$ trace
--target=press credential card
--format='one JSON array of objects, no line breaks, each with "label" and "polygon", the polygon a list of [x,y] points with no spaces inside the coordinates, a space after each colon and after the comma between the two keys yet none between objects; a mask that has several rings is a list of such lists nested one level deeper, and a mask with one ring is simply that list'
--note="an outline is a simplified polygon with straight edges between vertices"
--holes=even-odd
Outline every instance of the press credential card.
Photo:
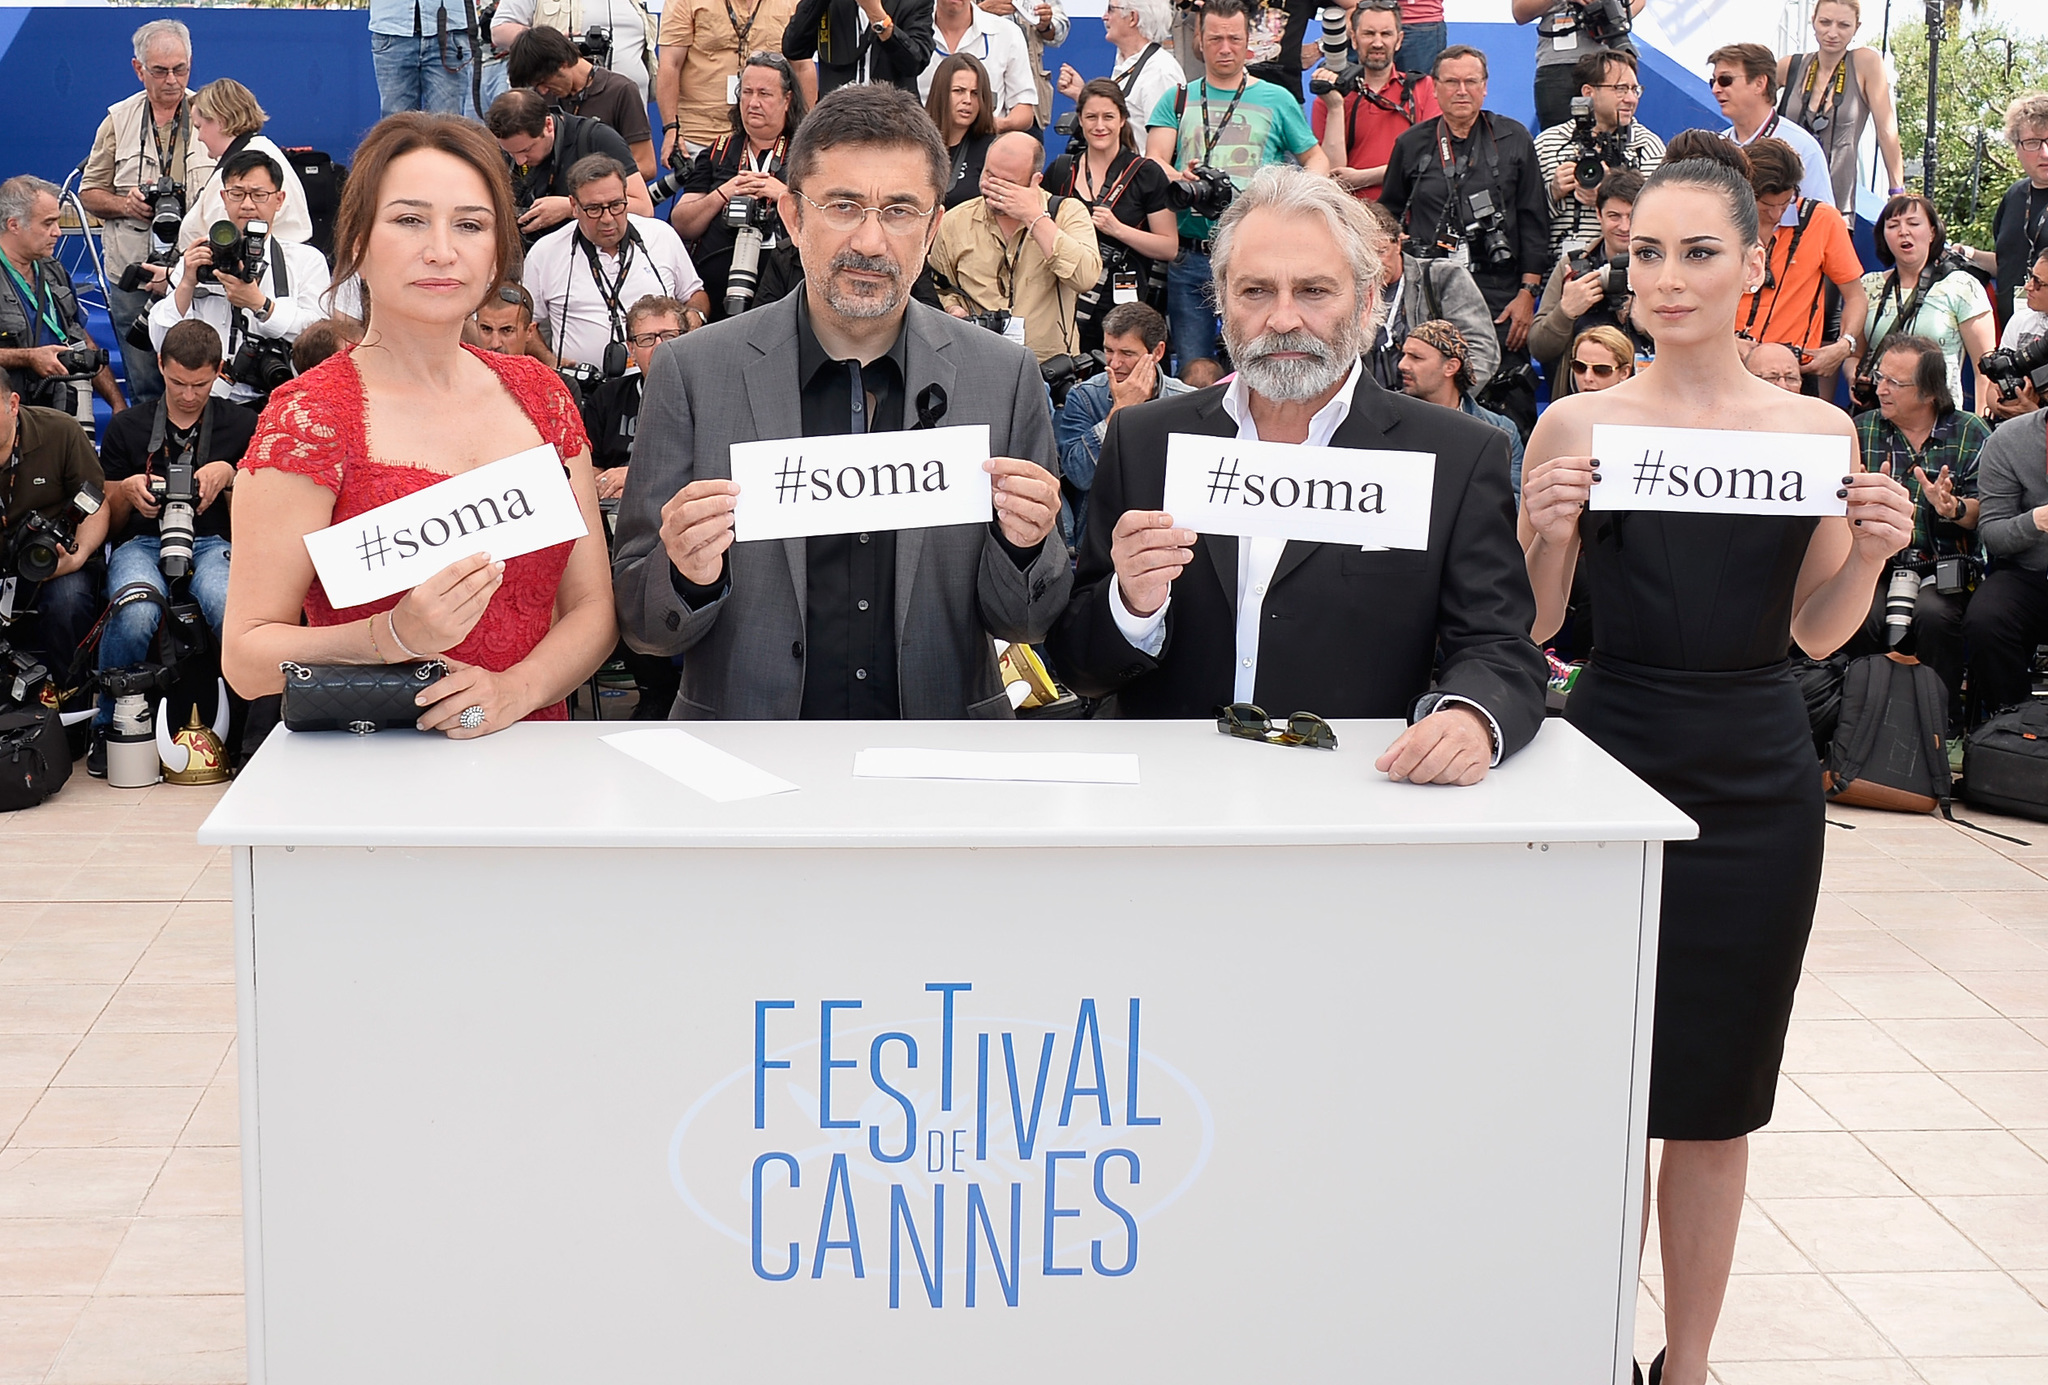
[{"label": "press credential card", "polygon": [[991,476],[982,468],[990,455],[986,424],[921,430],[782,439],[736,444],[730,448],[731,474],[741,488],[734,507],[734,538],[741,542],[883,530],[895,530],[989,522],[993,515]]},{"label": "press credential card", "polygon": [[486,551],[500,562],[584,536],[588,531],[556,448],[545,444],[468,471],[304,537],[305,543],[328,598],[337,609],[355,607],[413,587],[456,560]]},{"label": "press credential card", "polygon": [[1591,488],[1589,508],[1594,511],[1659,511],[1732,514],[1843,515],[1846,501],[1837,496],[1844,476],[1857,469],[1854,439],[1824,434],[1799,434],[1595,424],[1592,437],[1593,456],[1599,458],[1602,480]]},{"label": "press credential card", "polygon": [[1308,446],[1175,433],[1169,437],[1163,506],[1178,526],[1209,534],[1335,543],[1371,549],[1427,549],[1436,461],[1433,453]]}]

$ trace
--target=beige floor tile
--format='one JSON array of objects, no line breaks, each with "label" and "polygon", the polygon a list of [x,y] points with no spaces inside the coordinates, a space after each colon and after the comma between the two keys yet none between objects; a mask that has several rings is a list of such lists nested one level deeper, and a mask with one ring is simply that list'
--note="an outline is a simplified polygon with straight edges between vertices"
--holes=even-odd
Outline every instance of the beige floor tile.
[{"label": "beige floor tile", "polygon": [[231,981],[218,984],[183,984],[145,985],[132,982],[119,988],[95,1026],[96,1032],[164,1032],[187,1031],[232,1033],[235,1027],[235,988]]},{"label": "beige floor tile", "polygon": [[1871,1151],[1915,1191],[1924,1196],[2048,1195],[2048,1159],[2003,1129],[1917,1132],[1863,1132],[1859,1138]]},{"label": "beige floor tile", "polygon": [[80,1041],[76,1036],[61,1034],[0,1034],[0,1086],[46,1086]]},{"label": "beige floor tile", "polygon": [[1913,869],[1930,880],[1940,889],[1964,892],[1963,897],[1980,908],[1979,898],[1985,892],[2013,893],[2031,890],[2039,884],[2039,878],[2024,866],[1993,855],[1960,859],[1927,855],[1911,862]]},{"label": "beige floor tile", "polygon": [[2026,1271],[2012,1271],[2014,1279],[2038,1301],[2048,1307],[2048,1270],[2040,1270]]},{"label": "beige floor tile", "polygon": [[138,984],[214,983],[232,980],[234,973],[234,950],[231,905],[212,901],[180,903],[169,922],[136,964],[129,979]]},{"label": "beige floor tile", "polygon": [[81,1035],[91,1026],[112,996],[115,988],[109,985],[39,983],[32,985],[0,987],[0,1034],[58,1034]]},{"label": "beige floor tile", "polygon": [[179,1141],[180,1146],[211,1147],[238,1147],[240,1137],[240,1117],[238,1101],[238,1085],[231,1073],[226,1079],[216,1081],[205,1093]]},{"label": "beige floor tile", "polygon": [[1927,876],[1895,859],[1881,861],[1866,858],[1838,863],[1830,859],[1824,865],[1822,888],[1838,895],[1846,895],[1853,892],[1859,895],[1885,891],[1914,892],[1931,892],[1937,888]]},{"label": "beige floor tile", "polygon": [[1855,1020],[1865,1018],[1837,994],[1828,982],[1811,972],[1804,972],[1801,977],[1795,996],[1793,1015],[1794,1020]]},{"label": "beige floor tile", "polygon": [[[2001,924],[2016,926],[2048,926],[2048,891],[2044,891],[2042,877],[2032,872],[2024,872],[2009,888],[1994,883],[1975,887],[1963,885],[1954,888],[1971,891],[1960,896],[1970,907]],[[2016,872],[2020,867],[2007,867]]]},{"label": "beige floor tile", "polygon": [[96,1149],[11,1148],[0,1153],[0,1218],[68,1218],[131,1217],[137,1214],[165,1162],[167,1147]]},{"label": "beige floor tile", "polygon": [[243,1250],[242,1222],[239,1216],[144,1217],[134,1222],[101,1283],[98,1293],[137,1295],[192,1294],[241,1294],[243,1289]]},{"label": "beige floor tile", "polygon": [[108,1295],[96,1298],[87,1306],[47,1380],[50,1385],[237,1385],[246,1379],[246,1328],[241,1295],[140,1297]]},{"label": "beige floor tile", "polygon": [[1943,1073],[1985,1071],[2015,1072],[2048,1070],[2048,1047],[2011,1021],[1998,1017],[1958,1018],[1890,1019],[1877,1022],[1880,1028],[1926,1066]]},{"label": "beige floor tile", "polygon": [[1837,1131],[1841,1125],[1798,1087],[1794,1079],[1781,1074],[1778,1079],[1771,1119],[1766,1129],[1772,1132],[1797,1131]]},{"label": "beige floor tile", "polygon": [[1907,1197],[1912,1191],[1851,1135],[1843,1132],[1762,1132],[1751,1135],[1747,1188],[1751,1197],[1762,1200],[1789,1197]]},{"label": "beige floor tile", "polygon": [[1860,1016],[1874,1020],[1914,1019],[1981,1018],[1996,1014],[1989,1005],[1945,974],[1931,969],[1916,973],[1873,973],[1837,974],[1829,978],[1827,985]]},{"label": "beige floor tile", "polygon": [[1852,907],[1838,896],[1824,892],[1817,899],[1813,926],[1816,931],[1864,930],[1874,926],[1870,919]]},{"label": "beige floor tile", "polygon": [[1968,1101],[1936,1074],[1922,1072],[1875,1074],[1812,1074],[1800,1076],[1800,1086],[1824,1109],[1850,1130],[1893,1130],[1986,1128],[1999,1123]]},{"label": "beige floor tile", "polygon": [[[1971,1197],[1933,1197],[1928,1200],[2002,1268],[2015,1271],[2048,1269],[2048,1196],[2034,1195]],[[1927,1353],[1931,1354],[1993,1354],[1988,1352]]]},{"label": "beige floor tile", "polygon": [[2026,1072],[1958,1072],[1947,1074],[1949,1083],[1998,1123],[2008,1128],[2036,1128],[2048,1126],[2048,1075]]},{"label": "beige floor tile", "polygon": [[2048,1355],[2048,1310],[2004,1273],[1990,1272],[1847,1274],[1833,1276],[1833,1282],[1899,1351],[1909,1357],[2006,1354]]},{"label": "beige floor tile", "polygon": [[2048,971],[2048,949],[2041,948],[2007,928],[1969,929],[1939,929],[1894,927],[1888,930],[1895,939],[1944,971],[1998,970],[2015,972]]},{"label": "beige floor tile", "polygon": [[233,876],[231,856],[224,847],[220,855],[203,869],[186,894],[186,901],[231,901],[233,897]]},{"label": "beige floor tile", "polygon": [[1928,890],[1889,890],[1867,891],[1851,887],[1838,890],[1834,896],[1867,920],[1885,927],[1989,927],[1994,922],[1952,893]]},{"label": "beige floor tile", "polygon": [[0,900],[51,902],[79,897],[67,891],[70,883],[80,872],[81,866],[72,863],[44,864],[23,861],[10,863],[7,870],[0,873]]},{"label": "beige floor tile", "polygon": [[83,1296],[23,1296],[0,1298],[0,1385],[40,1385],[72,1330],[87,1301]]},{"label": "beige floor tile", "polygon": [[243,1209],[240,1149],[233,1147],[182,1147],[172,1150],[140,1210],[143,1216],[239,1216]]},{"label": "beige floor tile", "polygon": [[52,1084],[60,1087],[203,1086],[211,1082],[228,1047],[230,1035],[222,1033],[131,1033],[96,1029],[82,1040]]},{"label": "beige floor tile", "polygon": [[2034,1129],[2030,1130],[2017,1130],[2009,1132],[2043,1158],[2048,1160],[2048,1129]]},{"label": "beige floor tile", "polygon": [[1997,1267],[1927,1203],[1917,1198],[1792,1198],[1762,1202],[1762,1208],[1796,1249],[1824,1273],[1955,1270],[1990,1270]]},{"label": "beige floor tile", "polygon": [[1874,1359],[1893,1354],[1879,1335],[1822,1275],[1812,1272],[1803,1274],[1731,1276],[1711,1355],[1717,1362],[1734,1363],[1763,1360]]},{"label": "beige floor tile", "polygon": [[2016,1357],[1915,1357],[1911,1363],[1927,1385],[2038,1385],[2048,1378],[2048,1356]]},{"label": "beige floor tile", "polygon": [[93,1293],[131,1222],[122,1218],[9,1219],[0,1235],[0,1295],[61,1296]]},{"label": "beige floor tile", "polygon": [[1781,1071],[1796,1076],[1819,1073],[1888,1073],[1924,1071],[1921,1064],[1903,1047],[1871,1021],[1858,1019],[1801,1020],[1796,1018],[1790,1022]]},{"label": "beige floor tile", "polygon": [[11,902],[0,901],[0,958],[4,958],[6,953],[48,906],[36,903]]},{"label": "beige floor tile", "polygon": [[1885,931],[1874,930],[1866,932],[1836,931],[1812,934],[1804,958],[1805,967],[1829,980],[1837,972],[1922,972],[1928,968],[1928,961]]},{"label": "beige floor tile", "polygon": [[18,817],[9,815],[9,840],[20,844],[9,856],[21,864],[48,867],[70,866],[74,868],[84,863],[110,839],[105,824],[79,822],[60,825],[62,830],[16,835],[14,830]]},{"label": "beige floor tile", "polygon": [[174,902],[183,899],[199,876],[205,863],[177,859],[151,860],[128,856],[114,857],[103,853],[75,870],[64,886],[69,898],[91,900],[145,900]]},{"label": "beige floor tile", "polygon": [[2010,1018],[2048,1018],[2048,977],[2038,972],[1973,971],[1961,968],[1943,968],[1951,977],[2000,1013]]},{"label": "beige floor tile", "polygon": [[0,1087],[0,1147],[4,1147],[16,1129],[42,1095],[43,1087]]},{"label": "beige floor tile", "polygon": [[48,1148],[160,1147],[174,1144],[197,1104],[203,1089],[166,1087],[86,1088],[49,1088],[14,1134],[12,1143],[19,1147]]},{"label": "beige floor tile", "polygon": [[1715,1364],[1712,1374],[1724,1385],[1923,1385],[1922,1379],[1904,1359],[1896,1357],[1875,1359],[1839,1361],[1742,1362]]}]

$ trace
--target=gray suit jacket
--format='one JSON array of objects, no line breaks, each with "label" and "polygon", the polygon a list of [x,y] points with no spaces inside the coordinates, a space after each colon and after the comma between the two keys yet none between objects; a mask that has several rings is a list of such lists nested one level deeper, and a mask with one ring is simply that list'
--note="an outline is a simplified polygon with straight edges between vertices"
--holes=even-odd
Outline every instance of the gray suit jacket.
[{"label": "gray suit jacket", "polygon": [[[800,713],[805,665],[806,540],[737,542],[729,551],[730,589],[708,606],[692,612],[673,590],[671,562],[659,540],[660,508],[692,480],[730,478],[729,448],[733,443],[801,435],[796,294],[662,345],[651,361],[632,462],[618,517],[613,586],[626,644],[654,656],[688,652],[672,717],[679,719],[795,719]],[[990,640],[1040,641],[1068,600],[1072,579],[1068,553],[1055,529],[1032,564],[1021,572],[985,524],[899,531],[896,544],[895,618],[900,706],[906,720],[1012,716]],[[987,331],[912,301],[907,318],[907,402],[935,383],[949,401],[942,425],[988,423],[992,453],[1031,461],[1059,474],[1046,391],[1031,353]]]}]

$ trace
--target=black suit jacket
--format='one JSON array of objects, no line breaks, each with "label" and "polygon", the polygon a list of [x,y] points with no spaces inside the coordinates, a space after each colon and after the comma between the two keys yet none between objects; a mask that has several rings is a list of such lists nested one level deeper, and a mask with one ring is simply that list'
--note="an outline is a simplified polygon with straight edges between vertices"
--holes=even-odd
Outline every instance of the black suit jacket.
[{"label": "black suit jacket", "polygon": [[[1254,700],[1277,717],[1303,709],[1327,717],[1412,718],[1418,698],[1432,690],[1468,697],[1491,713],[1502,732],[1504,756],[1527,744],[1543,721],[1546,664],[1529,635],[1536,609],[1516,531],[1505,438],[1499,429],[1463,414],[1388,392],[1361,373],[1349,414],[1332,439],[1333,447],[1431,452],[1437,455],[1428,550],[1366,552],[1344,545],[1288,542],[1264,600]],[[1201,535],[1171,594],[1164,646],[1156,659],[1133,647],[1117,627],[1110,606],[1112,531],[1125,510],[1161,510],[1169,433],[1236,436],[1221,385],[1121,410],[1110,420],[1094,485],[1073,597],[1047,641],[1059,674],[1077,693],[1113,698],[1121,716],[1202,719],[1233,700],[1239,548],[1236,537]]]},{"label": "black suit jacket", "polygon": [[[884,11],[895,21],[889,39],[877,42],[870,30],[860,45],[868,64],[869,81],[890,84],[918,96],[918,80],[934,51],[934,0],[883,0]],[[800,0],[782,37],[781,54],[792,61],[816,59],[819,49],[819,28],[831,7],[831,0]],[[818,62],[818,88],[820,97],[854,80],[859,66],[831,66]]]}]

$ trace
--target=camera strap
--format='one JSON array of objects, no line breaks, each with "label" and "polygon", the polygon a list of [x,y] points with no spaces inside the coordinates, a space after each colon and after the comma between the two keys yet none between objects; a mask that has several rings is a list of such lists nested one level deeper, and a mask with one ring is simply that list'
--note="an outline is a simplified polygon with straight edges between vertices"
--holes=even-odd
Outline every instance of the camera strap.
[{"label": "camera strap", "polygon": [[1401,116],[1411,128],[1418,120],[1418,108],[1414,93],[1414,84],[1421,74],[1397,72],[1390,83],[1399,82],[1402,94],[1398,104],[1360,82],[1351,105],[1347,132],[1354,148],[1358,139],[1356,124],[1359,108],[1368,103],[1385,113]]},{"label": "camera strap", "polygon": [[1209,85],[1206,76],[1202,79],[1201,116],[1204,135],[1203,152],[1201,162],[1206,165],[1210,163],[1214,149],[1228,125],[1251,80],[1247,72],[1241,78],[1240,85],[1225,110],[1221,122],[1212,129],[1209,120]]},{"label": "camera strap", "polygon": [[1128,99],[1148,62],[1161,50],[1161,44],[1154,42],[1149,44],[1140,55],[1117,81],[1123,95]]},{"label": "camera strap", "polygon": [[1499,189],[1499,164],[1498,149],[1489,118],[1483,110],[1468,139],[1468,149],[1464,155],[1454,155],[1452,135],[1442,116],[1436,118],[1436,143],[1440,166],[1447,185],[1446,197],[1439,223],[1438,240],[1443,240],[1443,222],[1450,219],[1462,204],[1467,215],[1471,209],[1465,199],[1464,182],[1470,170],[1471,141],[1477,140],[1481,123],[1485,126],[1487,139],[1486,150],[1490,188],[1497,193]]},{"label": "camera strap", "polygon": [[189,157],[190,135],[190,98],[189,94],[181,101],[178,113],[173,122],[173,132],[168,153],[153,118],[153,113],[145,98],[141,113],[141,128],[138,133],[138,184],[155,181],[142,178],[144,167],[153,146],[157,171],[160,177],[170,177],[173,160],[178,158],[181,147]]},{"label": "camera strap", "polygon": [[40,260],[31,263],[32,284],[23,278],[4,254],[0,254],[0,264],[6,271],[10,289],[20,304],[24,315],[32,327],[38,320],[51,331],[60,345],[70,341],[69,335],[56,310],[56,293],[43,279]]},{"label": "camera strap", "polygon": [[[212,427],[215,412],[212,398],[209,396],[181,454],[190,456],[195,468],[216,459],[210,458]],[[145,475],[153,476],[156,462],[171,437],[167,405],[160,396],[157,404],[145,461]],[[164,460],[167,466],[171,460],[167,455]]]},{"label": "camera strap", "polygon": [[[1816,201],[1809,199],[1800,202],[1801,213],[1790,240],[1785,261],[1785,273],[1788,274],[1802,238],[1811,222],[1818,205]],[[1751,333],[1764,296],[1760,291],[1752,296],[1751,308],[1741,334],[1756,339]],[[1774,285],[1771,296],[1772,310],[1765,315],[1762,331],[1768,330],[1778,302],[1778,287]],[[1817,287],[1815,298],[1815,308],[1825,292]],[[1807,317],[1809,328],[1815,310],[1811,308]],[[1784,274],[1774,276],[1781,286]],[[1771,269],[1767,250],[1767,273]]]},{"label": "camera strap", "polygon": [[[579,226],[575,239],[584,249],[592,277],[610,316],[613,341],[624,341],[626,336],[625,309],[622,299],[634,252],[641,242],[637,228],[630,228],[619,246],[617,276],[608,284],[602,269],[600,253],[595,244],[586,238]],[[567,293],[564,297],[564,331],[566,327]]]}]

